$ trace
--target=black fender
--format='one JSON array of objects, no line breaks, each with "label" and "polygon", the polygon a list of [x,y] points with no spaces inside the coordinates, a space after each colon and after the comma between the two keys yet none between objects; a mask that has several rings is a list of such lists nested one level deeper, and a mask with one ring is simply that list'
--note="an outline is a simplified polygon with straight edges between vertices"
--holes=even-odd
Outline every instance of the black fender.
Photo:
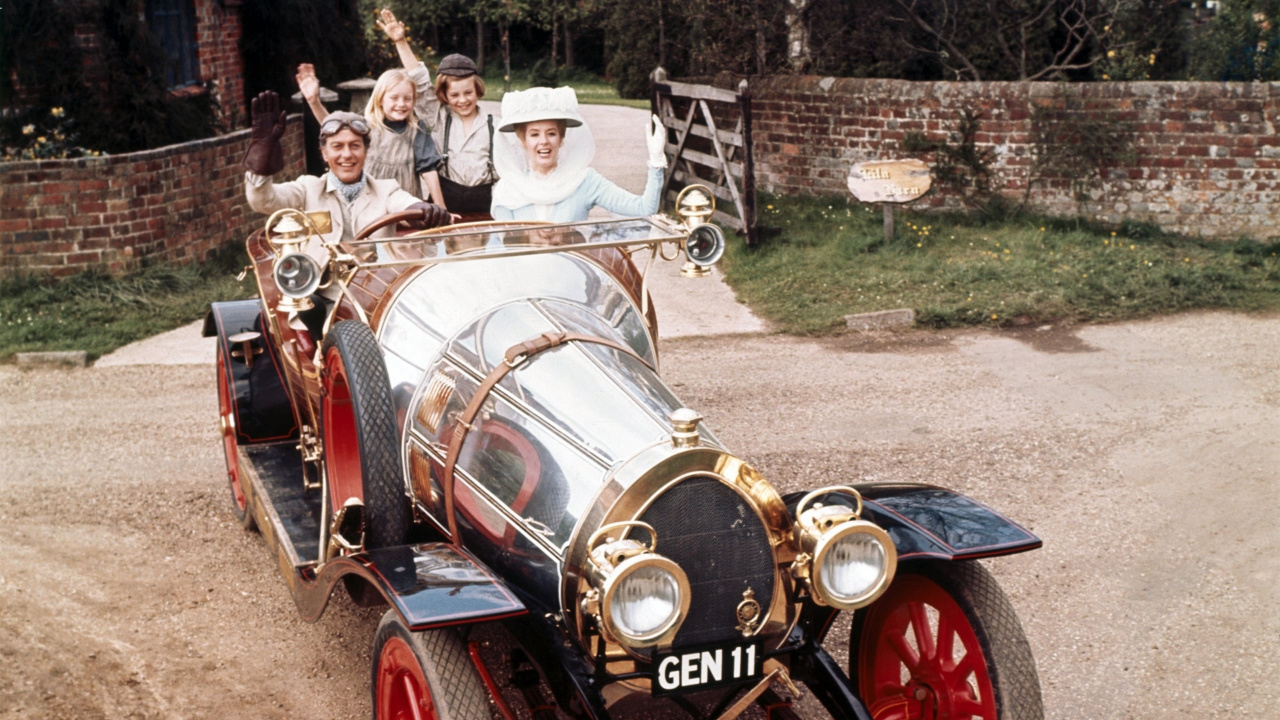
[{"label": "black fender", "polygon": [[[962,561],[1024,552],[1042,547],[1042,540],[1020,525],[988,507],[962,494],[935,485],[908,483],[851,484],[862,496],[864,505],[862,519],[873,522],[885,530],[894,542],[900,564],[927,559]],[[800,625],[820,641],[839,611],[806,600],[801,610]],[[843,493],[829,493],[814,500],[827,504],[855,505],[853,498]],[[798,503],[807,492],[786,494],[783,499],[793,517]]]},{"label": "black fender", "polygon": [[[227,369],[235,407],[237,442],[242,445],[293,440],[299,438],[299,429],[280,364],[278,353],[269,340],[259,300],[249,300],[212,303],[204,322],[202,336],[216,337],[227,357]],[[228,337],[247,331],[258,332],[260,337],[250,342],[253,355],[251,364],[245,362],[243,343],[232,343]]]},{"label": "black fender", "polygon": [[[992,509],[960,493],[929,484],[895,483],[850,485],[862,495],[864,503],[862,519],[873,522],[888,532],[896,547],[899,562],[921,559],[966,560],[1025,552],[1042,547],[1042,541],[1028,530]],[[852,507],[855,503],[848,494],[832,493],[814,500],[827,504],[836,503]],[[795,506],[806,493],[798,492],[785,496],[784,501],[794,516]]]},{"label": "black fender", "polygon": [[321,616],[338,581],[343,580],[350,590],[354,581],[366,589],[358,599],[361,605],[372,606],[376,597],[394,607],[408,628],[413,631],[506,619],[526,614],[526,607],[509,588],[478,560],[464,550],[448,543],[435,542],[375,549],[353,555],[337,557],[316,569],[312,567],[300,567],[291,586],[295,602],[303,619],[313,623]]}]

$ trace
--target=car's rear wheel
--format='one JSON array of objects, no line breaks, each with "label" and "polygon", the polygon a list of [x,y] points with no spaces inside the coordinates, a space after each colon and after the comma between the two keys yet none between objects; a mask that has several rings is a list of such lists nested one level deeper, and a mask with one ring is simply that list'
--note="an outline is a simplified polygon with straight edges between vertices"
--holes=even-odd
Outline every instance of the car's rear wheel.
[{"label": "car's rear wheel", "polygon": [[454,630],[446,628],[414,633],[404,626],[394,610],[389,610],[382,619],[375,637],[372,655],[372,703],[374,720],[411,720],[433,718],[437,720],[490,720],[488,697],[481,679],[467,656],[466,649]]},{"label": "car's rear wheel", "polygon": [[360,321],[349,320],[335,324],[325,336],[322,348],[324,363],[322,382],[321,418],[324,459],[333,511],[337,512],[351,497],[361,500],[364,507],[364,539],[366,548],[371,549],[405,544],[410,524],[409,505],[397,453],[395,415],[385,363],[372,331]]},{"label": "car's rear wheel", "polygon": [[1040,687],[1032,653],[1012,606],[991,575],[977,562],[928,561],[901,567],[886,594],[855,616],[850,640],[851,676],[856,678],[863,699],[875,720],[901,720],[924,717],[994,720],[1042,720],[1043,712]]},{"label": "car's rear wheel", "polygon": [[219,404],[219,426],[223,444],[228,481],[232,500],[232,508],[236,517],[244,528],[253,529],[256,525],[243,486],[239,461],[235,406],[232,390],[232,382],[224,344],[219,342],[217,352],[217,381]]}]

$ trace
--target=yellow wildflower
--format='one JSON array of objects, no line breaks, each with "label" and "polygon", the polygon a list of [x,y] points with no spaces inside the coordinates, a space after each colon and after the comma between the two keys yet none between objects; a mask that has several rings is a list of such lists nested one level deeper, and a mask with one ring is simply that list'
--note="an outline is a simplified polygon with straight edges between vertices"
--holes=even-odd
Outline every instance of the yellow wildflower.
[{"label": "yellow wildflower", "polygon": [[51,109],[51,115],[56,118],[60,118],[64,116],[65,112],[62,107],[55,107]]},{"label": "yellow wildflower", "polygon": [[1107,53],[1107,57],[1110,58],[1114,58],[1116,54],[1114,50],[1108,50]]},{"label": "yellow wildflower", "polygon": [[37,138],[37,142],[42,143],[48,142],[45,136],[40,136]]},{"label": "yellow wildflower", "polygon": [[1156,59],[1156,55],[1154,53],[1149,56],[1149,64],[1154,65]]},{"label": "yellow wildflower", "polygon": [[34,133],[35,129],[34,125],[29,124],[22,127],[22,135],[30,135]]}]

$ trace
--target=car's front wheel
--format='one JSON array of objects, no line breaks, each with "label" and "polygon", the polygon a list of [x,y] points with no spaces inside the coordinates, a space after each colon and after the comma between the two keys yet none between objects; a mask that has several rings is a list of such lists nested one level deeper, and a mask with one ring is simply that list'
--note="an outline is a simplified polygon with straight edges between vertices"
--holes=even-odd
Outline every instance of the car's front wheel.
[{"label": "car's front wheel", "polygon": [[977,561],[927,561],[901,566],[887,593],[855,616],[850,641],[851,673],[874,720],[903,720],[910,718],[1005,720],[1043,720],[1043,710],[1040,687],[1032,652],[1011,604],[990,574]]},{"label": "car's front wheel", "polygon": [[218,345],[216,362],[219,405],[219,428],[222,438],[228,480],[231,496],[233,513],[244,528],[251,529],[256,525],[243,486],[239,461],[235,405],[230,372],[225,345],[220,341]]},{"label": "car's front wheel", "polygon": [[483,684],[455,631],[448,628],[413,633],[401,621],[393,609],[383,616],[376,634],[372,654],[372,703],[374,720],[396,720],[433,717],[437,720],[490,720],[488,697]]},{"label": "car's front wheel", "polygon": [[381,351],[371,330],[360,321],[348,320],[336,323],[324,337],[322,352],[324,363],[322,382],[321,419],[325,466],[333,509],[337,511],[351,498],[358,498],[364,504],[365,548],[372,549],[404,544],[409,532],[409,506],[398,458],[395,417],[388,377]]}]

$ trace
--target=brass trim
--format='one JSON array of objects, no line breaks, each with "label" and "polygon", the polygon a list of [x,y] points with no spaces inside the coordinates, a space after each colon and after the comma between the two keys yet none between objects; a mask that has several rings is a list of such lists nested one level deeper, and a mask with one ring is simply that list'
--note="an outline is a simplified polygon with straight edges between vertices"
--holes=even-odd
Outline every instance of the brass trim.
[{"label": "brass trim", "polygon": [[[771,597],[757,599],[762,608],[759,624],[752,636],[760,638],[771,648],[779,647],[800,615],[795,580],[788,571],[797,553],[793,542],[791,517],[776,490],[745,462],[716,447],[674,448],[669,439],[663,439],[644,449],[617,467],[604,481],[569,540],[564,557],[565,574],[562,589],[562,608],[567,626],[593,664],[596,651],[591,619],[583,615],[579,600],[593,588],[587,542],[596,529],[613,522],[632,521],[639,518],[656,497],[670,487],[693,476],[712,476],[733,489],[751,506],[766,529],[774,556],[774,590]],[[628,672],[636,667],[639,655],[628,661],[609,662],[611,672]],[[627,652],[628,648],[606,641],[606,657]]]},{"label": "brass trim", "polygon": [[456,380],[438,368],[433,374],[419,403],[416,418],[430,433],[436,434],[450,398],[456,387]]},{"label": "brass trim", "polygon": [[[685,573],[677,564],[667,558],[652,552],[643,552],[624,560],[610,571],[599,588],[599,608],[597,618],[600,622],[600,628],[613,640],[632,648],[641,648],[669,644],[679,630],[687,616],[691,598],[691,588]],[[655,630],[642,635],[628,635],[614,622],[611,609],[617,590],[628,576],[641,569],[654,566],[662,568],[675,578],[679,594],[679,607],[670,619]]]}]

